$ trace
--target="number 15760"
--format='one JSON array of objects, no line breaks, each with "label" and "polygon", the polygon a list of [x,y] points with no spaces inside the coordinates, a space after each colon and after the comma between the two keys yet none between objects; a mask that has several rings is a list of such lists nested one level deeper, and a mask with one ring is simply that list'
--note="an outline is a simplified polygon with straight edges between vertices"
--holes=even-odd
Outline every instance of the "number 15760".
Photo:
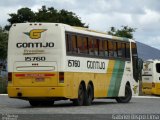
[{"label": "number 15760", "polygon": [[44,57],[25,57],[25,61],[45,61],[47,59]]}]

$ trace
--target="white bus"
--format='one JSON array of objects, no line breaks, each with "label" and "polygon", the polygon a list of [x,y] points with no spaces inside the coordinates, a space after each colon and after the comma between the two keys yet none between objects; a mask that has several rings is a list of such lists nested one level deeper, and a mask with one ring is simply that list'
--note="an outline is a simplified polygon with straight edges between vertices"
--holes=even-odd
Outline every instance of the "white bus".
[{"label": "white bus", "polygon": [[142,76],[142,92],[145,94],[160,95],[160,60],[148,60],[143,63]]},{"label": "white bus", "polygon": [[52,105],[57,100],[70,99],[76,105],[90,105],[94,98],[113,98],[117,100],[117,102],[125,103],[129,102],[132,96],[138,94],[138,80],[136,75],[137,69],[137,50],[135,41],[131,39],[116,37],[83,28],[73,27],[68,25],[57,23],[22,23],[18,24],[13,24],[9,33],[8,56],[8,72],[9,76],[8,83],[8,97],[28,100],[32,106],[43,105],[43,104]]}]

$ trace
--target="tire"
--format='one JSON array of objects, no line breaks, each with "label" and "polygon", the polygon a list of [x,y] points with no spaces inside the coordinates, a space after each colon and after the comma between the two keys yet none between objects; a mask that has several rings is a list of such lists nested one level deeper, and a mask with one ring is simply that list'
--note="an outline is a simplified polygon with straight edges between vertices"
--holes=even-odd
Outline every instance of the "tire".
[{"label": "tire", "polygon": [[45,100],[43,101],[29,101],[30,105],[35,107],[38,106],[52,106],[54,103],[54,101],[49,100]]},{"label": "tire", "polygon": [[84,105],[88,105],[87,106],[91,105],[94,97],[94,93],[93,88],[90,83],[87,88],[87,89],[84,99]]},{"label": "tire", "polygon": [[44,106],[52,106],[54,103],[54,101],[50,100],[44,100],[46,101],[41,101],[41,105]]},{"label": "tire", "polygon": [[40,105],[40,102],[38,101],[30,101],[32,100],[29,101],[30,105],[35,107]]},{"label": "tire", "polygon": [[125,96],[123,97],[117,97],[116,100],[118,103],[126,103],[130,102],[130,101],[132,97],[132,91],[130,87],[131,86],[126,85],[125,90]]},{"label": "tire", "polygon": [[78,91],[78,98],[73,100],[73,104],[77,106],[82,106],[84,103],[84,88],[82,84],[80,84]]}]

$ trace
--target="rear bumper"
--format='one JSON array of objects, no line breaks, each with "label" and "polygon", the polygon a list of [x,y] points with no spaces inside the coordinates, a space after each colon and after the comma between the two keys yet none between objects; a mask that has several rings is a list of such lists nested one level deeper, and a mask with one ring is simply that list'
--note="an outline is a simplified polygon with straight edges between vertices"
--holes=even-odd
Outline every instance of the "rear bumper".
[{"label": "rear bumper", "polygon": [[52,98],[57,97],[62,97],[67,98],[65,91],[65,87],[13,87],[9,86],[8,89],[8,96],[14,98],[43,98],[47,97],[48,99],[48,97]]},{"label": "rear bumper", "polygon": [[156,95],[160,95],[160,89],[156,88],[152,88],[152,94]]},{"label": "rear bumper", "polygon": [[149,89],[145,89],[143,88],[142,90],[143,94],[150,95],[152,94],[152,89],[151,88]]}]

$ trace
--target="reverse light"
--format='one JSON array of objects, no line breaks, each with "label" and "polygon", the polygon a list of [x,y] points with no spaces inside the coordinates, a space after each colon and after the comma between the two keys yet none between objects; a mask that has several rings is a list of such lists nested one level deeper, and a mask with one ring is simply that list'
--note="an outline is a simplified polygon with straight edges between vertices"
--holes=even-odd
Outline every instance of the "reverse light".
[{"label": "reverse light", "polygon": [[8,82],[12,82],[12,73],[10,72],[8,72]]}]

